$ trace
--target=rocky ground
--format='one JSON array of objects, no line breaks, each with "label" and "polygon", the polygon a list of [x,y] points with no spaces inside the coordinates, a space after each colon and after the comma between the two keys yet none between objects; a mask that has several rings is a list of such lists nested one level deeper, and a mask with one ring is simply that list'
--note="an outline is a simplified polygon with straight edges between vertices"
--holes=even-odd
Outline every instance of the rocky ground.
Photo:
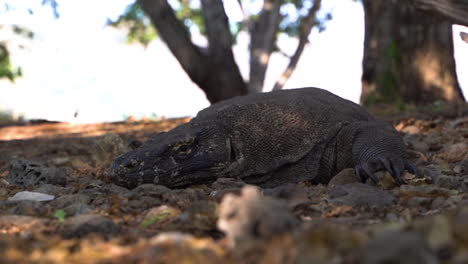
[{"label": "rocky ground", "polygon": [[407,173],[403,176],[408,184],[397,187],[388,173],[377,173],[381,180],[377,187],[371,183],[359,183],[352,169],[344,170],[327,185],[312,186],[306,182],[262,190],[234,179],[220,179],[210,185],[201,185],[183,189],[169,189],[163,186],[148,184],[129,190],[108,182],[110,161],[155,132],[169,129],[188,119],[166,120],[157,123],[144,121],[94,125],[38,124],[0,127],[0,229],[0,263],[9,263],[383,263],[468,263],[468,111],[459,109],[444,113],[401,115],[388,118],[404,136],[410,158],[419,168],[421,177]]}]

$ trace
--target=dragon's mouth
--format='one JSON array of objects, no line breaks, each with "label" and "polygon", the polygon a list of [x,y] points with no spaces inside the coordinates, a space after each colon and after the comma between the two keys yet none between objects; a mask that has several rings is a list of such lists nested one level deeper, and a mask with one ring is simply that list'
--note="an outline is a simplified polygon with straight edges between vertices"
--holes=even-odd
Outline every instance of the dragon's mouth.
[{"label": "dragon's mouth", "polygon": [[155,175],[150,173],[151,171],[147,170],[145,171],[138,171],[134,172],[122,171],[117,171],[119,172],[114,171],[111,175],[111,181],[118,185],[129,188],[134,188],[142,184],[154,183]]},{"label": "dragon's mouth", "polygon": [[153,169],[147,169],[145,170],[139,171],[117,170],[112,172],[111,181],[118,185],[128,188],[134,188],[142,184],[152,184],[163,185],[172,188],[184,188],[193,185],[206,184],[215,181],[217,178],[216,174],[210,169],[206,169],[198,170],[195,172],[181,173],[167,172],[163,174],[155,174]]}]

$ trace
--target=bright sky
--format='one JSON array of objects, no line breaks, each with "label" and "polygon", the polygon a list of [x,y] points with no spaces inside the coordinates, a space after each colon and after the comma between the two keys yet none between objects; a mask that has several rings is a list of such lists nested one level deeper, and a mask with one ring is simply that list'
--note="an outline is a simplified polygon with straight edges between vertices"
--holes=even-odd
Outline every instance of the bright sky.
[{"label": "bright sky", "polygon": [[[19,24],[27,26],[38,34],[33,43],[26,43],[26,49],[13,50],[13,62],[22,67],[24,76],[14,84],[0,80],[0,109],[9,109],[28,118],[42,118],[75,122],[118,121],[131,114],[136,116],[153,115],[170,117],[194,115],[208,104],[203,92],[192,83],[163,43],[155,41],[146,49],[138,45],[128,45],[124,43],[124,34],[118,30],[104,26],[107,17],[114,18],[122,12],[129,0],[103,0],[59,1],[60,20],[54,19],[50,8],[41,8],[38,0],[13,1],[17,7],[22,4],[25,8],[36,4],[38,12],[32,17],[19,7],[17,11],[0,14],[0,24]],[[314,31],[309,38],[311,42],[305,50],[294,74],[287,84],[287,88],[313,86],[325,88],[345,98],[357,102],[360,94],[362,46],[364,36],[363,13],[362,6],[354,1],[324,0],[324,10],[333,12],[333,18],[327,25],[327,30],[321,33]],[[464,89],[464,93],[468,96],[468,45],[460,40],[458,33],[462,27],[456,26],[454,36],[459,80]],[[270,89],[289,61],[281,55],[274,55],[267,74],[266,87]],[[237,62],[246,77],[248,69],[247,36],[242,35],[234,49]],[[225,1],[230,19],[240,19],[240,13],[235,1]],[[279,45],[292,54],[296,40],[280,37]],[[0,40],[14,38],[0,30]],[[195,36],[195,41],[202,44],[204,40]],[[77,110],[79,114],[77,118],[72,117]]]}]

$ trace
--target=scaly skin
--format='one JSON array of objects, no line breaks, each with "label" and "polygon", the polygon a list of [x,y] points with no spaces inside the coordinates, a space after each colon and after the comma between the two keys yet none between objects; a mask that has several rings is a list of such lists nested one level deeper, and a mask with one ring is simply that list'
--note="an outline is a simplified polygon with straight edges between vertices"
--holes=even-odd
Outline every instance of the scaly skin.
[{"label": "scaly skin", "polygon": [[326,183],[343,168],[354,167],[358,176],[364,181],[368,178],[377,181],[373,173],[379,170],[388,170],[399,184],[403,183],[400,175],[406,169],[415,174],[416,168],[409,164],[404,156],[404,146],[400,135],[388,124],[377,120],[364,109],[358,105],[318,88],[303,88],[237,97],[213,105],[203,110],[191,121],[167,132],[159,134],[138,148],[117,158],[112,165],[112,180],[118,184],[131,188],[144,183],[152,183],[175,187],[183,187],[195,184],[208,183],[220,177],[238,177],[246,182],[264,187],[273,187],[288,182],[307,180],[316,183]]}]

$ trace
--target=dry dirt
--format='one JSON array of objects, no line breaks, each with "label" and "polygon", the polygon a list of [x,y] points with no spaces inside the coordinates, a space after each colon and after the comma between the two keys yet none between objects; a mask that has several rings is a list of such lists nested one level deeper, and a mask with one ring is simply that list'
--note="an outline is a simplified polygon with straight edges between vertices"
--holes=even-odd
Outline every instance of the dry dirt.
[{"label": "dry dirt", "polygon": [[[154,122],[144,121],[82,125],[59,123],[21,124],[0,124],[0,263],[468,263],[468,113],[459,109],[448,113],[397,115],[388,118],[403,135],[411,159],[418,167],[422,177],[406,173],[404,177],[408,184],[397,187],[387,173],[378,173],[382,181],[376,186],[369,182],[365,184],[357,182],[353,170],[344,170],[327,185],[312,186],[306,182],[263,190],[248,189],[240,180],[220,179],[212,184],[172,190],[162,186],[146,184],[130,190],[111,184],[108,179],[110,162],[117,156],[157,132],[167,130],[189,120],[188,118]],[[21,194],[29,198],[16,198]]]}]

